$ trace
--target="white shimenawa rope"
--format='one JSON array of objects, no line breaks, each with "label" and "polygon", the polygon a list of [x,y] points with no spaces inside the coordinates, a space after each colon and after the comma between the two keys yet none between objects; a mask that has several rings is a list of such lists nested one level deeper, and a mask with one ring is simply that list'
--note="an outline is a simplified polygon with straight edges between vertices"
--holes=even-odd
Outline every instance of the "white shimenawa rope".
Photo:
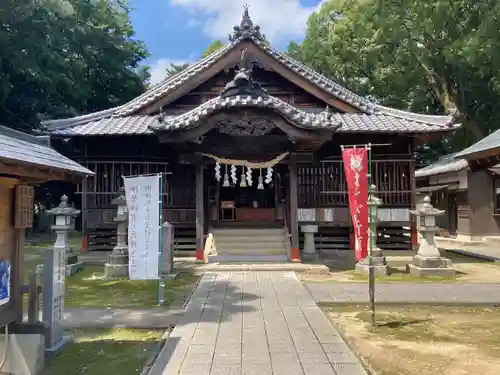
[{"label": "white shimenawa rope", "polygon": [[245,160],[241,160],[221,158],[215,155],[202,153],[203,155],[212,159],[221,164],[243,166],[249,168],[256,169],[260,169],[258,168],[264,169],[273,167],[281,161],[287,156],[288,156],[289,152],[287,152],[282,154],[271,160],[264,162],[252,162]]}]

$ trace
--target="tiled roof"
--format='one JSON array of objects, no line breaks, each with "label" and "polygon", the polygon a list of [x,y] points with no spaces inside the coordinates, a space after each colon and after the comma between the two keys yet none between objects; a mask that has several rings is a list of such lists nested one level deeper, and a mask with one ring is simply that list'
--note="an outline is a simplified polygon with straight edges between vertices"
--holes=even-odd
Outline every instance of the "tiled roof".
[{"label": "tiled roof", "polygon": [[435,162],[420,169],[415,172],[415,178],[421,178],[428,177],[440,174],[455,172],[457,172],[468,168],[468,164],[466,160],[457,156],[457,152],[453,154],[445,155]]},{"label": "tiled roof", "polygon": [[[450,116],[443,116],[425,115],[384,107],[354,93],[285,54],[278,51],[271,47],[264,41],[256,37],[251,33],[244,33],[230,44],[216,51],[172,77],[166,79],[138,97],[123,105],[104,111],[63,120],[47,121],[43,123],[47,129],[61,135],[61,129],[91,123],[95,126],[107,124],[110,117],[127,118],[162,97],[166,96],[221,60],[229,53],[235,49],[244,41],[251,41],[264,52],[284,66],[328,93],[356,108],[364,115],[378,115],[370,120],[360,114],[345,120],[346,125],[340,130],[347,131],[359,131],[368,131],[372,132],[385,131],[397,131],[412,132],[445,131],[451,130],[459,126],[452,126],[454,119]],[[91,134],[115,134],[105,130],[99,132],[95,129]],[[131,130],[122,134],[132,134]],[[86,130],[77,133],[83,135]],[[378,129],[379,124],[383,129]]]},{"label": "tiled roof", "polygon": [[163,122],[152,126],[153,130],[173,130],[186,129],[195,126],[218,110],[230,108],[248,107],[265,108],[273,109],[299,127],[309,129],[324,129],[335,130],[340,124],[340,119],[333,120],[332,116],[328,117],[324,112],[318,113],[309,113],[301,110],[275,97],[269,95],[265,96],[252,97],[250,96],[246,97],[238,95],[233,97],[217,97],[206,102],[194,109],[178,116],[173,116],[167,119]]},{"label": "tiled roof", "polygon": [[[341,114],[333,113],[330,126],[334,126],[338,123],[341,125],[334,131],[338,132],[379,133],[419,133],[440,132],[452,129],[451,126],[434,125],[415,121],[406,120],[386,115],[346,114]],[[109,117],[83,124],[54,130],[52,134],[56,135],[73,136],[110,135],[139,134],[149,134],[153,133],[152,129],[160,129],[164,125],[159,123],[156,116],[129,116],[125,117]],[[205,114],[195,114],[193,110],[187,114],[179,115],[171,115],[167,117],[165,122],[169,130],[178,129],[184,126],[190,126],[202,118]],[[201,107],[197,107],[196,112],[199,113]],[[312,117],[309,123],[312,125],[314,121]],[[304,111],[304,115],[308,113]]]},{"label": "tiled roof", "polygon": [[34,136],[0,126],[0,160],[12,161],[40,166],[53,168],[70,172],[76,174],[89,175],[93,175],[94,173],[68,158],[62,155],[47,145],[47,141],[42,138]]},{"label": "tiled roof", "polygon": [[497,130],[474,144],[456,154],[458,156],[468,158],[474,154],[493,149],[500,147],[500,130]]}]

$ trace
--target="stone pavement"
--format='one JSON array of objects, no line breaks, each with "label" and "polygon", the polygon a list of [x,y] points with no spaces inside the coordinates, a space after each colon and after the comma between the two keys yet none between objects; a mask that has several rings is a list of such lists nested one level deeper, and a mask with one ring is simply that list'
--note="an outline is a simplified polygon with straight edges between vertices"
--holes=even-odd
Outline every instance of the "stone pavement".
[{"label": "stone pavement", "polygon": [[[174,326],[182,315],[184,311],[183,309],[153,308],[149,309],[128,308],[65,308],[62,324],[63,328],[121,328],[144,329],[155,329],[168,328]],[[40,310],[39,320],[42,321],[42,314]],[[24,320],[27,321],[27,315],[25,314]]]},{"label": "stone pavement", "polygon": [[293,272],[239,272],[205,273],[188,305],[185,313],[179,321],[151,369],[150,375],[296,375],[366,375],[365,371],[323,313],[315,303],[307,289],[302,285]]},{"label": "stone pavement", "polygon": [[[494,303],[500,304],[500,284],[472,284],[450,283],[382,283],[378,282],[375,287],[375,300],[381,302],[406,302],[410,303],[414,302],[441,303],[487,304]],[[342,303],[346,302],[363,303],[368,303],[368,283],[306,283],[305,286],[311,293],[316,303]]]}]

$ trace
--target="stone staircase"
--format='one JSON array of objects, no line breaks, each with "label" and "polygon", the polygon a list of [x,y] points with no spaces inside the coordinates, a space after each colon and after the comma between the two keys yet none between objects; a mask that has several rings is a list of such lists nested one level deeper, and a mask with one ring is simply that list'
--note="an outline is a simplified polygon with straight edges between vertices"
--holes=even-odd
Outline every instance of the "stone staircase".
[{"label": "stone staircase", "polygon": [[287,241],[290,239],[285,234],[283,228],[217,228],[212,230],[217,254],[209,256],[209,262],[288,262]]}]

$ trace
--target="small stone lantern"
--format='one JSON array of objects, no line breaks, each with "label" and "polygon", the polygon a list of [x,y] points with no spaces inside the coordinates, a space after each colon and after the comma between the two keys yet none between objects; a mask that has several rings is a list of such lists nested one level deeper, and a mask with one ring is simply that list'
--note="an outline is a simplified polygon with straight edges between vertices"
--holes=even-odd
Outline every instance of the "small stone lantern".
[{"label": "small stone lantern", "polygon": [[[378,221],[379,223],[378,214],[378,209],[382,204],[382,200],[377,197],[377,190],[375,185],[371,185],[371,196],[368,200],[369,212],[371,215],[369,222],[370,227],[369,229],[368,248],[372,243],[372,265],[376,275],[389,275],[389,268],[386,261],[386,257],[383,254],[381,249],[377,245],[378,236],[377,235]],[[365,275],[369,275],[369,256],[356,264],[356,270]]]},{"label": "small stone lantern", "polygon": [[43,320],[49,327],[45,334],[46,348],[46,352],[55,352],[70,339],[63,336],[63,329],[61,324],[64,313],[64,301],[66,269],[67,257],[69,249],[69,244],[68,233],[74,229],[75,219],[81,212],[68,205],[68,197],[63,194],[59,206],[51,210],[47,211],[47,214],[55,216],[55,224],[51,227],[55,232],[57,236],[53,248],[46,253],[44,261],[44,269],[43,273],[44,281],[43,296],[44,300],[43,309]]},{"label": "small stone lantern", "polygon": [[110,203],[117,206],[117,214],[113,221],[117,223],[117,228],[116,245],[109,257],[109,262],[105,264],[105,277],[110,279],[115,278],[128,278],[128,247],[127,243],[128,227],[128,211],[124,188],[121,188],[119,192],[121,194]]},{"label": "small stone lantern", "polygon": [[416,276],[455,276],[455,271],[450,260],[442,257],[435,243],[434,238],[439,229],[436,223],[436,216],[442,216],[446,211],[437,209],[432,206],[430,197],[426,196],[416,210],[410,212],[417,217],[418,229],[421,235],[419,247],[417,253],[413,258],[412,263],[407,265],[408,272]]}]

